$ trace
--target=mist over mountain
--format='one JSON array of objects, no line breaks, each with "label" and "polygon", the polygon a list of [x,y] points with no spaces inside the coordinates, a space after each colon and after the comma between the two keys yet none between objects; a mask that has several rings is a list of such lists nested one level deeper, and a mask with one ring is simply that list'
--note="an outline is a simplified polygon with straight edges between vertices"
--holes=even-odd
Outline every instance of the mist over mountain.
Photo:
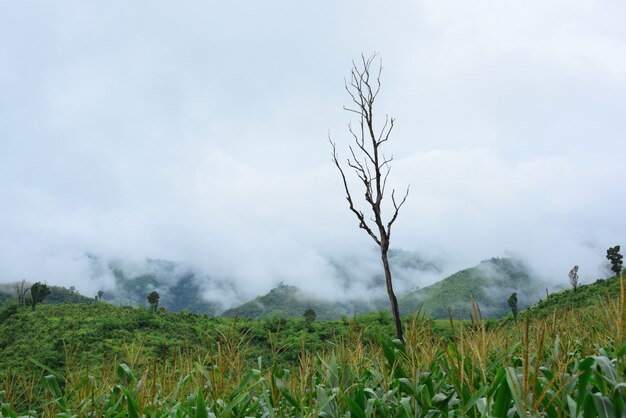
[{"label": "mist over mountain", "polygon": [[227,310],[222,314],[226,316],[238,316],[254,318],[268,317],[274,315],[281,315],[287,317],[302,317],[306,309],[314,309],[317,320],[328,320],[335,319],[345,316],[349,317],[355,314],[381,309],[384,303],[384,299],[372,300],[360,300],[352,299],[347,294],[345,300],[332,301],[321,299],[314,295],[308,294],[297,287],[281,284],[267,293],[241,305]]},{"label": "mist over mountain", "polygon": [[[104,299],[118,305],[147,305],[147,294],[155,290],[160,294],[160,306],[172,311],[188,310],[194,312],[217,315],[230,308],[242,305],[255,297],[228,277],[199,269],[184,263],[169,260],[151,259],[136,261],[117,258],[108,260],[92,254],[87,254],[90,270],[90,280],[104,290]],[[278,277],[275,285],[266,289],[264,293],[275,287],[282,288],[287,300],[296,296],[320,307],[320,312],[329,310],[328,316],[321,312],[321,317],[335,317],[377,309],[386,298],[386,288],[379,259],[373,251],[373,257],[336,257],[327,259],[329,277],[320,277],[318,282],[313,281],[306,289],[293,287],[298,282],[290,281],[288,277]],[[431,260],[417,253],[399,249],[390,250],[389,260],[394,274],[394,285],[400,294],[414,289],[425,280],[431,282],[441,275],[442,264],[441,260]],[[334,283],[334,290],[324,284],[328,282]],[[253,308],[246,306],[246,311]]]},{"label": "mist over mountain", "polygon": [[[535,277],[527,266],[519,260],[508,258],[491,258],[474,267],[459,271],[429,286],[409,292],[397,292],[401,315],[409,315],[419,310],[431,317],[442,319],[448,317],[450,311],[454,318],[469,318],[473,301],[478,302],[482,316],[490,318],[502,317],[510,311],[507,301],[512,292],[518,293],[518,306],[520,310],[535,303],[539,300],[544,289],[544,283]],[[307,308],[315,309],[319,319],[336,319],[340,317],[389,308],[386,290],[378,288],[380,284],[376,278],[373,283],[379,291],[375,298],[359,299],[348,293],[342,295],[343,299],[331,301],[310,294],[295,286],[280,285],[269,292],[235,308],[227,310],[224,315],[258,318],[279,314],[290,317],[301,317]],[[399,261],[405,261],[401,266],[408,267],[418,274],[417,268],[438,269],[436,265],[413,259],[404,252],[395,252],[395,268],[399,269]]]},{"label": "mist over mountain", "polygon": [[171,311],[179,311],[183,310],[214,315],[218,314],[228,307],[228,302],[241,299],[234,285],[229,279],[215,277],[200,271],[186,264],[168,260],[154,259],[146,259],[140,262],[116,259],[107,262],[94,255],[88,255],[92,268],[92,280],[101,281],[103,285],[104,299],[114,304],[127,305],[147,305],[147,294],[153,291],[159,292],[160,296],[159,306]]},{"label": "mist over mountain", "polygon": [[472,307],[472,301],[476,301],[483,317],[500,317],[506,315],[510,310],[507,301],[513,291],[517,293],[519,309],[523,309],[537,302],[545,290],[546,283],[536,277],[528,266],[520,260],[512,258],[493,258],[483,261],[475,267],[465,269],[431,285],[403,295],[399,298],[400,314],[408,314],[420,309],[428,316],[441,319],[448,318],[450,313],[456,318],[469,318]]}]

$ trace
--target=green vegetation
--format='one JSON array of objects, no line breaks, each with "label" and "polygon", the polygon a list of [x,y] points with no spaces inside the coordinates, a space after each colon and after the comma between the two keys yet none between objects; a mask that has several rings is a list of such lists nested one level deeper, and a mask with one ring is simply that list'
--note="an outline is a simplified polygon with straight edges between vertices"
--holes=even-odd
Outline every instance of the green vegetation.
[{"label": "green vegetation", "polygon": [[165,358],[181,350],[212,346],[221,335],[229,334],[249,342],[248,354],[242,357],[251,364],[259,357],[271,358],[273,350],[280,352],[280,362],[286,365],[296,364],[303,344],[307,350],[316,351],[331,348],[335,337],[348,335],[352,327],[363,331],[363,337],[372,343],[378,335],[390,335],[392,331],[390,316],[384,312],[371,313],[353,318],[333,321],[315,321],[307,322],[305,318],[291,319],[278,315],[260,320],[247,319],[215,318],[193,313],[152,312],[144,308],[119,307],[104,303],[87,304],[69,304],[41,305],[34,311],[27,309],[11,310],[4,321],[0,312],[0,375],[17,375],[26,372],[32,366],[25,360],[30,357],[53,368],[60,369],[66,367],[66,350],[89,351],[91,365],[96,367],[106,360],[128,361],[132,345],[141,346],[142,354],[149,358]]},{"label": "green vegetation", "polygon": [[619,294],[621,281],[619,277],[615,276],[610,278],[597,280],[595,283],[584,285],[578,285],[576,291],[569,289],[547,295],[549,296],[541,300],[538,303],[527,309],[524,315],[531,315],[535,317],[540,317],[552,315],[555,309],[560,310],[575,309],[580,307],[597,306],[602,305],[607,298],[614,298]]},{"label": "green vegetation", "polygon": [[[466,319],[470,317],[472,300],[478,301],[483,317],[496,318],[504,316],[510,311],[506,300],[512,292],[518,292],[520,298],[519,307],[524,308],[540,298],[540,287],[529,275],[525,266],[517,260],[505,258],[493,258],[483,262],[478,266],[460,271],[430,286],[405,294],[399,298],[400,313],[404,316],[411,315],[419,310],[434,318],[443,319],[448,318],[450,308],[454,317]],[[307,308],[315,309],[318,319],[324,320],[335,319],[360,313],[387,309],[388,302],[384,299],[368,302],[348,300],[340,302],[327,302],[306,294],[296,287],[282,284],[270,292],[240,306],[225,311],[223,315],[232,317],[237,316],[255,318],[260,318],[278,314],[294,318],[302,316]]]},{"label": "green vegetation", "polygon": [[469,318],[472,308],[472,301],[476,301],[479,305],[483,316],[493,318],[505,316],[509,310],[507,299],[515,291],[519,299],[519,307],[523,309],[539,298],[537,290],[537,283],[531,279],[525,266],[520,262],[513,259],[503,258],[493,258],[482,262],[478,266],[460,271],[430,286],[412,292],[399,298],[400,310],[403,315],[408,315],[420,309],[429,316],[441,319],[448,318],[450,310],[454,318]]},{"label": "green vegetation", "polygon": [[13,298],[11,294],[7,292],[0,290],[0,305],[1,307],[4,303]]},{"label": "green vegetation", "polygon": [[373,310],[373,307],[361,302],[327,302],[301,292],[299,288],[282,284],[266,294],[258,297],[253,300],[242,305],[225,311],[222,316],[232,317],[236,316],[252,318],[256,318],[269,317],[275,315],[281,315],[292,318],[298,318],[302,317],[307,309],[313,309],[316,314],[316,318],[320,320],[326,320],[337,319],[343,316],[351,316],[357,313],[364,313]]},{"label": "green vegetation", "polygon": [[616,275],[620,275],[622,271],[623,267],[623,256],[620,252],[620,246],[618,245],[607,249],[606,257],[609,261],[611,265],[611,269]]},{"label": "green vegetation", "polygon": [[[192,313],[114,306],[107,303],[43,303],[35,311],[11,301],[0,307],[0,416],[207,417],[283,416],[432,417],[438,416],[553,417],[623,416],[626,412],[626,292],[622,278],[613,277],[549,295],[547,299],[519,313],[518,320],[483,320],[477,302],[471,305],[470,320],[431,320],[422,312],[404,319],[406,344],[387,339],[395,332],[390,315],[385,310],[325,322],[294,293],[303,311],[296,319],[276,312],[262,319],[213,317]],[[504,270],[512,278],[514,266],[497,259],[482,267],[490,281]],[[473,273],[464,271],[452,278],[462,284]],[[298,292],[284,285],[278,291]],[[60,296],[77,292],[65,289]]]},{"label": "green vegetation", "polygon": [[[59,360],[55,367],[34,355],[10,360],[12,366],[3,365],[1,415],[137,417],[354,416],[432,417],[437,416],[502,417],[623,416],[625,412],[626,358],[626,290],[620,286],[620,292],[604,300],[602,305],[555,309],[549,317],[527,313],[523,321],[502,323],[495,327],[475,316],[470,321],[452,321],[453,334],[445,338],[435,333],[433,323],[422,316],[414,317],[406,327],[406,344],[373,337],[393,333],[389,315],[357,317],[351,321],[310,322],[323,345],[315,347],[305,345],[313,333],[308,333],[304,319],[234,320],[210,318],[195,314],[152,313],[145,309],[120,308],[104,304],[78,305],[42,305],[35,311],[21,308],[0,325],[3,347],[2,360],[13,340],[4,335],[19,336],[26,325],[35,331],[34,340],[51,341],[62,334]],[[282,362],[285,347],[298,325],[302,330],[296,337],[301,348],[292,362]],[[111,342],[121,334],[115,349],[101,359],[94,358],[101,341]],[[270,347],[258,360],[253,352],[260,343]],[[155,351],[155,342],[163,343],[166,337],[172,344]],[[109,318],[114,329],[98,327]],[[334,334],[322,338],[324,328]],[[387,324],[373,330],[377,322]],[[582,285],[576,296],[586,291]],[[473,315],[479,315],[475,305]]]}]

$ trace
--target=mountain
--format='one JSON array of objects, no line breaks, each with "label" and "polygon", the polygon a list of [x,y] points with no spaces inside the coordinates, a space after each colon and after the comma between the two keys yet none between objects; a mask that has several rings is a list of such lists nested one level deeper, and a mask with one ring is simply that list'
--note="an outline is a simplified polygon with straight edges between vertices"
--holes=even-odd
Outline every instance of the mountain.
[{"label": "mountain", "polygon": [[146,306],[148,294],[155,290],[160,294],[159,306],[167,310],[176,312],[184,310],[201,314],[216,315],[225,309],[221,301],[226,296],[233,298],[237,291],[229,280],[218,279],[202,273],[188,265],[172,261],[159,259],[146,259],[141,262],[135,263],[119,260],[113,260],[106,263],[94,255],[88,255],[92,266],[92,277],[96,279],[102,276],[113,278],[114,285],[104,290],[104,300],[117,305]]},{"label": "mountain", "polygon": [[281,315],[287,317],[302,317],[305,311],[310,308],[316,312],[316,319],[321,320],[337,319],[343,316],[352,316],[356,313],[364,313],[376,309],[376,305],[369,305],[364,302],[353,301],[339,302],[328,302],[304,293],[298,287],[281,284],[266,294],[258,297],[240,306],[229,309],[223,313],[223,316],[238,316],[252,318],[268,317],[274,315]]},{"label": "mountain", "polygon": [[[495,318],[504,316],[510,311],[507,302],[512,292],[518,292],[518,309],[523,309],[539,299],[541,286],[531,278],[526,267],[519,261],[507,258],[494,258],[481,262],[478,266],[462,270],[432,285],[401,295],[398,300],[401,315],[405,316],[413,313],[421,308],[427,315],[437,319],[448,319],[448,306],[455,318],[469,318],[472,300],[477,300],[484,318]],[[387,310],[389,305],[384,288],[377,289],[381,298],[368,302],[349,300],[342,302],[331,302],[303,293],[298,287],[281,285],[270,292],[240,306],[228,310],[222,315],[258,318],[279,314],[289,317],[301,317],[307,308],[315,309],[318,319],[336,319],[342,316],[351,316],[355,313],[363,313],[375,310]]]},{"label": "mountain", "polygon": [[421,308],[428,316],[439,319],[448,318],[450,309],[454,318],[469,318],[472,300],[478,302],[483,318],[495,318],[505,316],[510,310],[507,303],[508,299],[513,292],[517,292],[519,309],[525,308],[538,300],[542,286],[530,276],[528,268],[520,261],[508,258],[493,258],[481,262],[478,266],[462,270],[446,278],[427,287],[419,289],[399,297],[399,303],[401,315],[406,315],[414,312]]}]

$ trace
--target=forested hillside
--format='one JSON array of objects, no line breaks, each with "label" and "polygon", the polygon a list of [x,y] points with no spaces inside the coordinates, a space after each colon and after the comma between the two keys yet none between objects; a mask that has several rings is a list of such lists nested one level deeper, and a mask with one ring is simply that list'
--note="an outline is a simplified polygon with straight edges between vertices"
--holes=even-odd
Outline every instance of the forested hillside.
[{"label": "forested hillside", "polygon": [[472,307],[472,301],[477,301],[484,318],[497,318],[506,315],[510,309],[507,304],[507,300],[514,291],[520,298],[519,304],[520,310],[539,300],[543,285],[532,277],[527,267],[518,260],[507,258],[493,258],[482,262],[478,266],[462,270],[430,286],[414,291],[399,298],[400,311],[404,316],[420,309],[427,315],[435,318],[444,319],[449,317],[449,309],[454,318],[469,318]]}]

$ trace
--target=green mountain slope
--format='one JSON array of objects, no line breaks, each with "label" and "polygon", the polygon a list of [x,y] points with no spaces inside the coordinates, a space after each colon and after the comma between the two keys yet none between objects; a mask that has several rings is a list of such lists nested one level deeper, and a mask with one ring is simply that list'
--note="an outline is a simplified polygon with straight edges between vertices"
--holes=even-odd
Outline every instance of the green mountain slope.
[{"label": "green mountain slope", "polygon": [[[621,290],[621,279],[617,276],[605,279],[600,279],[593,283],[585,285],[579,285],[575,293],[572,288],[565,289],[554,293],[549,294],[548,298],[544,298],[534,305],[530,306],[526,311],[520,314],[538,317],[554,314],[554,310],[571,309],[601,305],[608,299],[618,298]],[[602,311],[597,313],[601,315]]]},{"label": "green mountain slope", "polygon": [[409,293],[400,297],[399,302],[401,315],[406,315],[414,312],[421,308],[428,316],[440,319],[448,318],[450,309],[454,318],[468,318],[471,310],[471,301],[475,299],[478,303],[484,318],[495,318],[504,316],[510,311],[506,301],[513,291],[518,293],[518,306],[522,309],[540,298],[538,293],[541,288],[530,276],[526,267],[519,261],[507,258],[493,258],[482,262],[478,266],[460,271],[444,279],[429,286]]},{"label": "green mountain slope", "polygon": [[237,316],[252,318],[256,318],[267,317],[279,314],[288,317],[302,317],[306,309],[312,308],[316,313],[316,318],[319,320],[337,319],[343,316],[351,316],[357,313],[364,313],[374,309],[377,307],[363,302],[347,301],[342,303],[338,302],[328,302],[303,293],[300,289],[294,286],[289,286],[281,284],[266,294],[258,297],[240,306],[228,310],[223,313],[223,316]]}]

